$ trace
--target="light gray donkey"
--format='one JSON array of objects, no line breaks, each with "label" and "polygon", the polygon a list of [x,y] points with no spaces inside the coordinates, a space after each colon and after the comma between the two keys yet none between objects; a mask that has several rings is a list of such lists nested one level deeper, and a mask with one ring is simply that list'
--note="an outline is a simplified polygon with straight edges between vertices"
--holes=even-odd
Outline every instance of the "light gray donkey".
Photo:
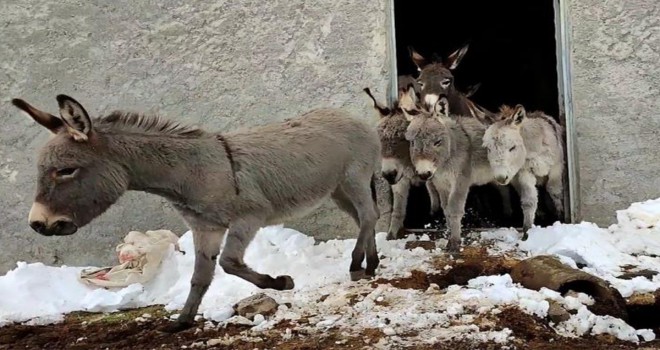
[{"label": "light gray donkey", "polygon": [[[42,235],[70,235],[104,212],[128,190],[144,191],[164,197],[176,208],[192,231],[195,248],[195,266],[189,294],[177,322],[166,327],[163,331],[174,332],[191,327],[199,305],[212,280],[217,256],[225,273],[238,276],[260,287],[279,290],[292,289],[295,282],[287,275],[273,277],[253,271],[243,260],[244,253],[259,228],[304,215],[320,205],[326,198],[330,198],[358,224],[360,229],[349,270],[352,280],[373,276],[379,263],[375,240],[375,225],[379,215],[375,197],[374,176],[378,166],[380,147],[377,132],[370,126],[337,109],[316,109],[290,120],[219,134],[185,126],[153,116],[118,111],[93,121],[81,104],[66,95],[57,95],[61,118],[39,110],[20,99],[13,99],[13,104],[55,134],[40,151],[38,163],[38,180],[36,197],[29,215],[29,225]],[[227,236],[221,255],[221,243],[226,232]],[[366,253],[366,270],[361,267]]]},{"label": "light gray donkey", "polygon": [[450,230],[450,235],[447,248],[449,252],[454,253],[459,252],[461,240],[461,222],[465,212],[465,206],[469,190],[472,185],[483,185],[494,181],[494,174],[487,158],[487,150],[482,147],[483,137],[486,126],[474,117],[449,116],[449,103],[446,97],[442,96],[436,102],[432,111],[420,109],[411,114],[411,120],[406,132],[405,137],[410,143],[411,158],[418,176],[429,179],[435,187],[439,195],[440,203]]},{"label": "light gray donkey", "polygon": [[380,117],[378,124],[378,132],[381,144],[381,167],[382,175],[391,186],[393,194],[393,200],[387,239],[395,239],[402,238],[404,229],[403,225],[405,218],[409,192],[411,185],[418,185],[424,181],[428,191],[431,204],[431,215],[435,214],[440,208],[437,192],[432,184],[416,176],[410,157],[409,143],[405,138],[405,133],[409,123],[408,119],[404,114],[404,109],[413,109],[416,103],[414,99],[415,93],[412,82],[407,88],[399,89],[399,97],[392,108],[381,105],[372,94],[369,88],[363,88],[367,95],[372,99],[374,106]]},{"label": "light gray donkey", "polygon": [[563,217],[563,175],[564,171],[563,128],[552,118],[538,111],[527,114],[522,104],[514,107],[502,106],[493,124],[489,126],[484,135],[483,144],[488,150],[488,158],[498,183],[505,185],[511,183],[519,194],[524,217],[523,228],[523,240],[527,238],[527,231],[533,226],[538,203],[538,195],[537,184],[545,184],[545,187],[553,201],[558,217]]}]

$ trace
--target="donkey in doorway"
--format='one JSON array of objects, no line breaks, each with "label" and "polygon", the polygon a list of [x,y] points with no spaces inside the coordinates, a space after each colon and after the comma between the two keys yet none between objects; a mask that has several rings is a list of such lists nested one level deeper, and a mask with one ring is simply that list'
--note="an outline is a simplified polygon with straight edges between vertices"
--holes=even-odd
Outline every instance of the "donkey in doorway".
[{"label": "donkey in doorway", "polygon": [[[392,108],[381,105],[375,98],[369,88],[364,88],[365,93],[372,99],[374,107],[377,111],[380,117],[377,128],[381,144],[381,167],[382,175],[392,187],[392,209],[387,239],[395,239],[402,238],[404,229],[403,225],[405,218],[408,198],[410,187],[426,181],[416,176],[413,165],[410,158],[409,143],[405,138],[405,132],[409,123],[404,113],[404,109],[410,109],[414,107],[416,101],[413,99],[415,95],[413,83],[403,89],[399,89],[399,97]],[[430,182],[425,183],[431,203],[431,214],[436,213],[440,207],[437,192]]]},{"label": "donkey in doorway", "polygon": [[488,158],[498,183],[503,185],[512,184],[521,197],[521,204],[523,212],[523,239],[527,239],[527,231],[533,226],[538,204],[538,191],[536,187],[537,183],[544,185],[553,202],[558,218],[563,216],[563,181],[564,165],[563,128],[552,118],[538,111],[527,114],[522,104],[514,107],[502,106],[493,124],[488,127],[484,135],[483,146],[487,148]]},{"label": "donkey in doorway", "polygon": [[[420,73],[417,82],[420,87],[420,100],[425,104],[427,109],[431,109],[441,96],[446,96],[449,103],[449,115],[459,115],[465,117],[473,116],[483,123],[488,123],[488,118],[493,118],[495,114],[470,100],[469,97],[476,92],[475,88],[471,87],[472,92],[468,94],[462,92],[455,87],[454,78],[452,71],[457,68],[469,48],[468,44],[450,54],[444,62],[438,58],[429,60],[410,47],[409,48],[411,58]],[[502,213],[509,218],[512,214],[511,202],[508,187],[495,185],[495,189],[499,192],[502,202]],[[483,196],[477,196],[476,203],[480,212],[488,212],[487,199]]]},{"label": "donkey in doorway", "polygon": [[450,110],[450,115],[475,116],[473,109],[478,108],[490,115],[493,114],[468,99],[474,92],[467,94],[462,92],[455,87],[454,78],[452,71],[457,68],[463,58],[468,51],[469,45],[466,45],[449,55],[444,62],[441,59],[429,60],[420,54],[411,47],[409,49],[412,61],[418,67],[419,75],[416,80],[419,87],[420,99],[426,105],[427,109],[432,108],[441,96],[446,96],[449,102]]},{"label": "donkey in doorway", "polygon": [[[320,205],[326,198],[330,198],[361,227],[349,269],[352,280],[373,276],[379,263],[375,239],[375,225],[379,215],[375,196],[374,177],[379,161],[380,145],[377,133],[372,127],[338,109],[317,109],[285,121],[219,134],[184,126],[157,117],[119,111],[93,121],[80,103],[65,95],[57,95],[61,118],[39,110],[18,98],[12,103],[54,134],[40,151],[38,165],[38,180],[36,197],[29,215],[29,224],[36,231],[46,236],[72,234],[104,212],[128,190],[144,191],[164,197],[176,208],[192,231],[195,248],[195,265],[189,294],[177,322],[163,329],[172,333],[190,327],[203,297],[212,281],[217,257],[224,272],[238,276],[262,288],[281,290],[292,289],[295,282],[287,275],[273,277],[253,271],[243,260],[244,253],[259,228],[304,215]],[[221,253],[221,243],[226,233],[226,241]],[[361,267],[366,254],[366,270]]]},{"label": "donkey in doorway", "polygon": [[449,116],[449,102],[444,96],[436,101],[432,111],[418,109],[413,113],[408,127],[405,136],[410,143],[410,155],[417,175],[431,181],[439,195],[440,202],[448,224],[450,232],[449,242],[447,247],[449,252],[455,253],[459,251],[461,240],[462,219],[464,215],[466,202],[470,186],[488,184],[495,180],[493,171],[488,161],[486,149],[481,146],[486,127],[474,117]]},{"label": "donkey in doorway", "polygon": [[[408,120],[407,111],[413,110],[418,102],[417,98],[416,81],[409,75],[401,75],[399,79],[399,89],[398,98],[393,107],[386,107],[378,102],[372,94],[369,88],[363,89],[371,99],[380,117],[378,128],[381,145],[381,167],[382,175],[392,187],[392,209],[388,231],[387,239],[393,239],[402,238],[404,229],[403,225],[405,218],[409,192],[411,186],[417,186],[424,181],[430,200],[430,215],[435,215],[440,209],[439,199],[435,188],[431,183],[421,179],[416,175],[410,157],[409,143],[405,138],[405,132],[408,126]],[[478,90],[479,84],[469,87],[469,93],[474,93]]]}]

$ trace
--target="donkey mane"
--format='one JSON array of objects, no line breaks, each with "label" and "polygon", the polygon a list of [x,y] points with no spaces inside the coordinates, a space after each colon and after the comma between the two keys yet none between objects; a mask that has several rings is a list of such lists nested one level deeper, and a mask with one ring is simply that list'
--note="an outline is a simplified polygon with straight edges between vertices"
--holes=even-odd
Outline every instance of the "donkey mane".
[{"label": "donkey mane", "polygon": [[165,135],[186,138],[197,138],[206,134],[204,131],[196,127],[181,124],[175,121],[165,119],[160,116],[134,112],[117,110],[112,112],[108,115],[97,119],[94,125],[102,130],[113,131],[119,131],[140,134]]}]

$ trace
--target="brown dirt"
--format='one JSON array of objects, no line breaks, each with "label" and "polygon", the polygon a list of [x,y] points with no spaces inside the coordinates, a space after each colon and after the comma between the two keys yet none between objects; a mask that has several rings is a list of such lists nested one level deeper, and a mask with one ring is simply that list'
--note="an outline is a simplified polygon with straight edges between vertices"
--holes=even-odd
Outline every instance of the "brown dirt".
[{"label": "brown dirt", "polygon": [[[180,349],[184,346],[190,349],[218,349],[247,350],[273,348],[286,350],[329,349],[359,349],[368,348],[385,336],[379,329],[364,329],[357,335],[348,335],[340,329],[330,329],[322,332],[310,333],[295,328],[303,322],[295,323],[287,321],[278,324],[271,330],[256,334],[251,334],[248,326],[233,325],[207,330],[196,331],[194,328],[174,335],[161,333],[154,330],[170,321],[160,317],[141,323],[131,320],[101,320],[84,323],[81,318],[68,317],[64,323],[45,326],[30,326],[16,325],[0,328],[0,349]],[[481,327],[499,329],[510,328],[515,338],[509,345],[516,349],[565,349],[586,350],[603,348],[612,349],[636,349],[642,347],[649,349],[660,349],[660,340],[639,345],[617,340],[608,336],[592,336],[574,339],[560,337],[542,320],[526,314],[515,308],[506,308],[496,316],[497,322],[496,327]],[[461,341],[450,341],[428,346],[414,346],[409,348],[422,350],[431,349],[448,350],[487,349],[500,349],[502,345],[493,343],[477,344]],[[244,339],[239,338],[230,344],[207,345],[209,340],[242,335],[249,337]],[[292,338],[285,341],[283,334],[287,328],[291,330]],[[403,338],[416,336],[412,333],[398,335]],[[199,322],[198,327],[203,327],[203,323]]]},{"label": "brown dirt", "polygon": [[377,279],[371,283],[372,287],[382,284],[391,284],[393,287],[401,289],[414,289],[423,290],[428,289],[431,284],[436,284],[442,289],[454,284],[461,285],[466,285],[469,280],[479,276],[507,274],[518,261],[514,259],[510,259],[506,257],[489,257],[486,248],[480,247],[466,247],[462,253],[460,259],[452,260],[444,256],[436,259],[433,263],[434,267],[438,270],[443,270],[448,264],[451,268],[441,273],[428,273],[418,270],[411,271],[411,276],[392,279],[385,279],[381,278]]},{"label": "brown dirt", "polygon": [[[169,322],[169,313],[157,306],[143,309],[111,314],[87,313],[75,313],[67,316],[63,323],[44,326],[11,325],[0,328],[0,349],[183,349],[229,349],[236,350],[269,349],[296,350],[319,349],[367,349],[386,336],[380,329],[365,329],[356,334],[340,329],[315,330],[306,317],[296,321],[282,321],[270,330],[252,333],[249,326],[230,325],[204,330],[202,321],[195,328],[175,334],[160,333],[156,330]],[[616,340],[610,336],[592,336],[577,338],[564,338],[556,334],[545,320],[526,314],[513,306],[486,320],[474,320],[482,330],[500,330],[506,328],[512,330],[514,339],[508,344],[509,348],[542,350],[551,349],[660,349],[660,340],[638,344]],[[371,283],[372,287],[387,283],[397,288],[424,290],[433,282],[442,288],[449,284],[464,284],[475,276],[508,273],[517,261],[506,257],[490,257],[484,248],[466,247],[459,260],[440,256],[433,262],[439,273],[428,273],[416,270],[408,277],[389,280],[379,278]],[[473,349],[501,349],[503,345],[494,343],[476,344],[465,341],[447,341],[438,344],[406,347],[410,349],[468,350]],[[644,299],[644,303],[635,299],[636,314],[631,312],[631,317],[644,314],[644,320],[655,321],[660,310],[660,299],[655,296]],[[219,338],[235,340],[230,343],[221,343],[210,346],[208,341]],[[146,312],[153,316],[143,322],[137,322],[135,318]],[[350,297],[352,305],[363,298],[365,293]],[[411,339],[418,334],[397,334],[402,339]],[[288,328],[292,336],[287,340],[283,336]],[[452,268],[447,270],[443,268],[448,265]],[[396,349],[407,349],[397,345]]]}]

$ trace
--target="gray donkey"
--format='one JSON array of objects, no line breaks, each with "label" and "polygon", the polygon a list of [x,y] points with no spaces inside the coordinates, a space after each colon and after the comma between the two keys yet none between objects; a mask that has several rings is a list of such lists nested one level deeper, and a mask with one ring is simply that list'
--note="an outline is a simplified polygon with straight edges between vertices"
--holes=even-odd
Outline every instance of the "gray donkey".
[{"label": "gray donkey", "polygon": [[[409,143],[405,138],[405,132],[409,123],[407,114],[409,110],[413,110],[418,102],[417,96],[419,92],[415,79],[408,75],[401,75],[399,80],[398,98],[393,107],[387,107],[379,103],[372,94],[369,88],[363,89],[372,100],[374,107],[380,116],[378,127],[381,145],[381,167],[382,175],[391,186],[393,194],[392,209],[387,237],[388,240],[402,238],[404,231],[403,223],[404,223],[409,192],[411,186],[417,186],[424,182],[428,192],[430,201],[430,215],[435,215],[440,209],[438,194],[433,185],[420,178],[415,173],[413,165],[410,159]],[[478,90],[480,83],[468,88],[468,94],[473,94]]]},{"label": "gray donkey", "polygon": [[494,172],[497,182],[504,185],[511,183],[520,195],[523,212],[523,240],[527,238],[527,231],[533,226],[538,203],[538,195],[537,184],[544,184],[554,204],[559,217],[563,216],[563,181],[564,165],[563,128],[552,118],[538,111],[527,114],[522,104],[514,107],[502,106],[493,124],[489,126],[484,135],[483,146],[487,148],[489,161]]},{"label": "gray donkey", "polygon": [[[441,96],[445,96],[449,103],[449,115],[459,115],[465,117],[473,116],[483,123],[488,124],[489,120],[495,117],[494,113],[470,100],[469,97],[475,93],[480,84],[470,87],[468,93],[463,93],[455,87],[454,78],[452,71],[457,68],[470,47],[468,43],[448,56],[445,62],[438,58],[430,60],[421,55],[411,47],[408,48],[413,62],[420,72],[417,81],[419,88],[420,100],[425,104],[427,109],[431,109]],[[511,216],[512,212],[509,190],[503,186],[495,186],[502,200],[504,216]],[[479,197],[477,203],[481,209],[485,211],[486,198]]]},{"label": "gray donkey", "polygon": [[435,187],[450,230],[450,236],[447,248],[449,252],[454,253],[459,252],[461,240],[461,222],[465,212],[465,206],[469,190],[472,185],[483,185],[494,181],[494,174],[488,161],[486,149],[482,147],[483,137],[486,128],[484,124],[472,117],[455,116],[449,117],[449,102],[444,96],[436,101],[432,111],[418,109],[409,114],[411,120],[404,137],[410,142],[410,156],[418,176],[429,179]]},{"label": "gray donkey", "polygon": [[[352,280],[373,276],[379,263],[375,240],[375,225],[379,216],[374,181],[379,159],[380,146],[377,133],[370,125],[355,119],[338,109],[317,109],[285,121],[219,134],[185,126],[153,116],[118,111],[93,121],[81,104],[66,95],[57,95],[61,118],[39,110],[18,98],[12,103],[54,134],[40,151],[38,163],[38,180],[36,197],[29,215],[29,225],[41,235],[70,235],[103,213],[128,190],[144,191],[164,197],[176,208],[192,231],[195,248],[195,265],[189,294],[177,322],[166,327],[163,331],[176,332],[191,326],[201,301],[212,280],[217,256],[225,273],[236,275],[262,288],[281,290],[292,289],[295,282],[287,275],[273,277],[253,271],[243,260],[244,253],[259,228],[304,215],[320,205],[326,198],[330,198],[361,227],[349,269]],[[221,243],[226,232],[227,236],[221,255]],[[361,267],[366,253],[366,270]]]},{"label": "gray donkey", "polygon": [[374,106],[380,117],[378,124],[378,132],[381,144],[381,167],[382,175],[391,186],[393,194],[393,200],[387,239],[395,239],[402,238],[404,229],[403,225],[405,217],[409,192],[411,185],[417,185],[424,181],[428,191],[431,204],[431,215],[435,213],[440,209],[437,191],[432,184],[416,176],[413,165],[410,158],[409,143],[405,138],[405,133],[409,123],[403,109],[413,109],[416,103],[415,98],[414,86],[411,82],[406,89],[399,89],[399,97],[392,108],[381,105],[372,94],[369,88],[364,88],[365,93],[372,99]]}]

